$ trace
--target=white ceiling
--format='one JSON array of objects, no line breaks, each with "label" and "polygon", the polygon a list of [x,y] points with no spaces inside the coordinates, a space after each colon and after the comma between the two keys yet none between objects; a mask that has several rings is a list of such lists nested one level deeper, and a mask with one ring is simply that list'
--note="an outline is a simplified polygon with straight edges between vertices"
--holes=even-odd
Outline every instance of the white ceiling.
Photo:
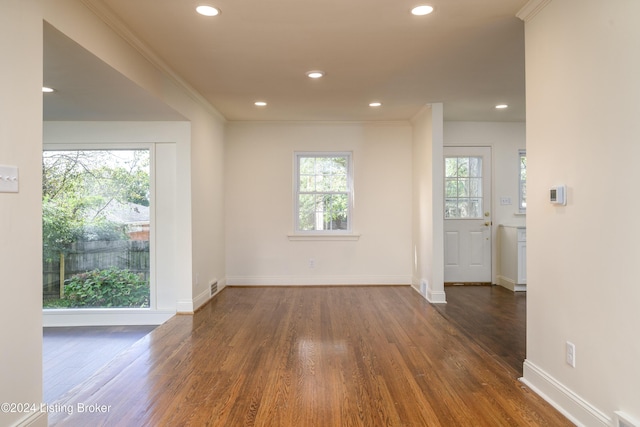
[{"label": "white ceiling", "polygon": [[[524,33],[523,24],[515,15],[527,0],[424,0],[436,9],[431,15],[416,17],[408,13],[418,0],[202,0],[83,0],[107,8],[157,55],[229,120],[409,120],[427,103],[443,102],[446,120],[503,121],[525,121]],[[176,120],[177,114],[52,28],[45,25],[45,83],[60,89],[55,97],[45,98],[45,120]],[[207,18],[195,13],[195,6],[204,2],[221,8],[221,15]],[[305,72],[316,69],[324,70],[327,76],[317,81],[307,79]],[[255,100],[266,100],[269,105],[260,109],[252,105]],[[368,107],[370,101],[381,101],[383,106],[376,109]],[[496,110],[494,106],[500,103],[510,104],[507,110]]]}]

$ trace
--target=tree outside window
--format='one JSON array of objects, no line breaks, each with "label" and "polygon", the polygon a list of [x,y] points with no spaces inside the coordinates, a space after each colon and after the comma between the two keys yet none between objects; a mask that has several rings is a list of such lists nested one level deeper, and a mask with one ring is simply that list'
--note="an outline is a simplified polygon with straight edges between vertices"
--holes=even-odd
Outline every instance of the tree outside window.
[{"label": "tree outside window", "polygon": [[45,308],[108,307],[149,307],[149,249],[150,161],[149,150],[60,150],[44,152],[43,157],[43,299]]},{"label": "tree outside window", "polygon": [[351,176],[351,153],[296,153],[296,232],[332,232],[347,231],[351,229],[350,218],[352,193]]}]

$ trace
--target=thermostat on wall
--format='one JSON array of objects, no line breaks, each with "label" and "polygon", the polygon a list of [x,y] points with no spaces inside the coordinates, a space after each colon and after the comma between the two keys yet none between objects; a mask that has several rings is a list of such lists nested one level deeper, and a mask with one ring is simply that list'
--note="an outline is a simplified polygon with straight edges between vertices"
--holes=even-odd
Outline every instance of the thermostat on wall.
[{"label": "thermostat on wall", "polygon": [[562,205],[566,205],[566,188],[565,184],[560,186],[555,186],[550,188],[550,203],[555,204]]}]

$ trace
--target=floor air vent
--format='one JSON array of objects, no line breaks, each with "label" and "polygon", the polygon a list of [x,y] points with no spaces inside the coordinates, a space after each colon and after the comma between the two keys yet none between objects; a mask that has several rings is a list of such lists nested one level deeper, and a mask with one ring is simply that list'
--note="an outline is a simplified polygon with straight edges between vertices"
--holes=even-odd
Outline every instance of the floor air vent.
[{"label": "floor air vent", "polygon": [[219,282],[215,281],[210,285],[210,295],[213,296],[216,292],[217,294],[218,288],[218,283]]}]

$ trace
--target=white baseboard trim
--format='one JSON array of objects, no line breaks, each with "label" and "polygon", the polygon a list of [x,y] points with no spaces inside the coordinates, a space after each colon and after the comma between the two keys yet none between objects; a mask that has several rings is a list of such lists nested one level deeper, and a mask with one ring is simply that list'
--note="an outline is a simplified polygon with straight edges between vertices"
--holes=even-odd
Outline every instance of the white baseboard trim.
[{"label": "white baseboard trim", "polygon": [[407,285],[411,284],[411,277],[407,276],[236,276],[226,277],[226,286],[307,286],[330,285]]},{"label": "white baseboard trim", "polygon": [[526,291],[526,285],[524,284],[518,284],[513,280],[509,278],[499,275],[497,277],[496,283],[501,286],[506,288],[514,292]]},{"label": "white baseboard trim", "polygon": [[446,295],[445,291],[435,291],[430,288],[430,282],[425,279],[420,280],[414,277],[412,281],[412,287],[430,303],[433,304],[446,304]]},{"label": "white baseboard trim", "polygon": [[43,410],[43,411],[32,412],[26,417],[22,419],[15,424],[12,425],[12,427],[48,427],[48,416],[47,412]]},{"label": "white baseboard trim", "polygon": [[182,314],[193,314],[194,312],[194,300],[178,300],[176,304],[176,312]]},{"label": "white baseboard trim", "polygon": [[443,291],[435,291],[431,289],[427,288],[427,292],[426,296],[425,296],[428,301],[433,304],[444,304],[447,302],[446,299],[446,293]]},{"label": "white baseboard trim", "polygon": [[192,305],[194,310],[196,310],[200,307],[208,302],[212,296],[210,291],[210,287],[209,289],[206,289],[197,296],[194,298],[193,303]]},{"label": "white baseboard trim", "polygon": [[[179,301],[178,304],[178,308],[177,312],[181,314],[192,314],[214,297],[215,295],[219,294],[226,285],[226,279],[219,279],[221,280],[213,279],[209,284],[208,288],[206,289],[193,299],[193,303],[187,300]],[[211,286],[214,282],[218,282],[217,291],[213,294],[211,294]]]},{"label": "white baseboard trim", "polygon": [[93,326],[112,326],[135,325],[159,325],[165,322],[176,314],[175,311],[164,310],[134,309],[88,309],[51,309],[43,310],[43,327]]},{"label": "white baseboard trim", "polygon": [[523,377],[519,379],[532,390],[539,395],[576,425],[581,426],[605,426],[609,427],[614,425],[613,420],[604,413],[596,408],[529,360],[525,360],[523,367]]}]

